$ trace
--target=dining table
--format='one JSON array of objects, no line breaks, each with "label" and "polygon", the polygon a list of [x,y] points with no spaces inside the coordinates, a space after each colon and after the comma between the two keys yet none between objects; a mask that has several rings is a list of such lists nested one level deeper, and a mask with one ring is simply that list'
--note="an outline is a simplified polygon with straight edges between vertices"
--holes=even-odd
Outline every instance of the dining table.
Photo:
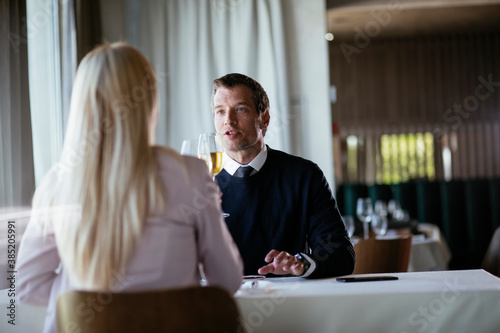
[{"label": "dining table", "polygon": [[452,256],[446,241],[438,227],[434,225],[426,223],[421,223],[419,228],[422,232],[421,234],[413,235],[409,262],[408,271],[430,271],[434,270],[438,271],[447,269]]},{"label": "dining table", "polygon": [[[430,223],[426,223],[420,222],[417,226],[418,233],[412,235],[412,243],[408,268],[408,272],[419,271],[438,271],[447,269],[452,256],[447,243],[440,229],[437,225]],[[380,238],[397,236],[397,232],[394,230],[389,230],[386,235],[380,237]]]},{"label": "dining table", "polygon": [[[447,270],[452,256],[446,241],[438,226],[430,223],[419,223],[418,228],[418,233],[414,234],[409,229],[390,229],[383,235],[372,235],[378,239],[392,239],[405,235],[412,234],[410,255],[407,272],[430,271],[434,271]],[[361,238],[355,236],[350,239],[354,246]]]},{"label": "dining table", "polygon": [[[340,282],[335,278],[312,280],[295,277],[265,279],[238,291],[235,296],[242,315],[241,323],[247,333],[299,333],[303,332],[324,333],[346,332],[367,333],[379,332],[390,333],[414,333],[471,332],[500,333],[500,279],[481,269],[476,270],[411,272],[389,274],[399,279],[395,280],[359,282]],[[369,274],[364,276],[379,276],[388,274]]]},{"label": "dining table", "polygon": [[[339,282],[337,278],[315,279],[308,279],[297,277],[264,278],[260,280],[244,280],[240,289],[234,295],[241,317],[240,323],[241,332],[254,333],[344,333],[348,332],[363,333],[383,332],[388,333],[420,333],[465,332],[500,333],[500,278],[490,274],[483,270],[476,270],[441,271],[396,273],[388,274],[398,279],[391,280],[356,282]],[[8,324],[8,317],[3,314],[0,324],[0,333],[36,333],[42,331],[45,307],[16,303],[16,325]],[[0,290],[0,306],[6,314],[9,304],[8,289]],[[386,274],[366,274],[357,276],[379,277]]]}]

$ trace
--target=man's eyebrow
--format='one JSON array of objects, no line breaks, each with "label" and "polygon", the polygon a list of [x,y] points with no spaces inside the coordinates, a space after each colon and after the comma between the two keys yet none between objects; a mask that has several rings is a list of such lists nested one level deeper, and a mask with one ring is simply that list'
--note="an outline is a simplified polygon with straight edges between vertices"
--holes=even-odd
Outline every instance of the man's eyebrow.
[{"label": "man's eyebrow", "polygon": [[[244,101],[240,101],[236,103],[237,106],[242,105],[246,106],[250,106],[250,104],[248,102]],[[216,109],[223,106],[224,105],[217,105],[212,108],[215,109]]]},{"label": "man's eyebrow", "polygon": [[247,102],[245,101],[240,101],[236,104],[238,105],[242,105],[249,106],[251,105]]}]

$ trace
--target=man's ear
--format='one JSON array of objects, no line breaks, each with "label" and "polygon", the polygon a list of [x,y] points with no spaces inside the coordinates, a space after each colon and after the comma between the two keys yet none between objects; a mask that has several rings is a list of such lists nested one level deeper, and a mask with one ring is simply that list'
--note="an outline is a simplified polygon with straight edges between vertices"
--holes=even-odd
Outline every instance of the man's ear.
[{"label": "man's ear", "polygon": [[266,130],[268,126],[270,121],[270,117],[269,112],[267,109],[265,112],[261,113],[260,118],[261,118],[259,124],[261,129],[265,131]]}]

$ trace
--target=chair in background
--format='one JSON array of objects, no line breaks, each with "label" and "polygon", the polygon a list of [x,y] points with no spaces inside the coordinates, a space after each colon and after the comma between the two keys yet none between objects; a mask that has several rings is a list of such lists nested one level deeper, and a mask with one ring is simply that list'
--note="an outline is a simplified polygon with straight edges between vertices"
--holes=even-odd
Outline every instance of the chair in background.
[{"label": "chair in background", "polygon": [[233,298],[228,292],[219,287],[210,286],[206,287],[197,286],[184,288],[142,292],[124,292],[116,293],[106,292],[72,291],[61,294],[57,301],[57,322],[58,332],[102,333],[123,332],[192,332],[215,333],[244,331],[240,326],[239,311]]},{"label": "chair in background", "polygon": [[500,205],[498,204],[500,201],[500,178],[494,178],[489,181],[490,202],[491,212],[492,221],[494,230],[495,229],[499,227],[500,227]]},{"label": "chair in background", "polygon": [[482,263],[481,268],[499,277],[500,277],[500,227],[498,227],[493,235],[491,240],[487,251]]},{"label": "chair in background", "polygon": [[485,255],[491,236],[495,230],[492,223],[489,196],[489,183],[487,179],[470,179],[465,181],[466,218],[467,224],[467,239],[469,246],[469,252],[471,260],[471,268],[479,268]]},{"label": "chair in background", "polygon": [[368,239],[361,239],[353,246],[356,254],[356,262],[353,274],[382,273],[401,272],[407,272],[410,257],[412,234],[395,238],[379,239],[372,237]]},{"label": "chair in background", "polygon": [[471,263],[467,232],[466,209],[465,184],[464,180],[453,180],[440,183],[440,192],[442,207],[442,217],[443,233],[446,239],[451,252],[452,256],[449,266],[450,269],[464,269],[471,268]]}]

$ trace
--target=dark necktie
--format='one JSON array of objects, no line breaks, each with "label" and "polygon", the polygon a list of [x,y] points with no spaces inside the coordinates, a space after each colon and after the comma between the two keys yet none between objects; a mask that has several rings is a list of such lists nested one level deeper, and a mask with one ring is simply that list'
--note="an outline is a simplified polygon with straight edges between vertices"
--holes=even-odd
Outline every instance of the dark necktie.
[{"label": "dark necktie", "polygon": [[234,177],[244,178],[250,176],[250,175],[254,169],[253,167],[249,166],[242,166],[238,168],[234,174]]}]

